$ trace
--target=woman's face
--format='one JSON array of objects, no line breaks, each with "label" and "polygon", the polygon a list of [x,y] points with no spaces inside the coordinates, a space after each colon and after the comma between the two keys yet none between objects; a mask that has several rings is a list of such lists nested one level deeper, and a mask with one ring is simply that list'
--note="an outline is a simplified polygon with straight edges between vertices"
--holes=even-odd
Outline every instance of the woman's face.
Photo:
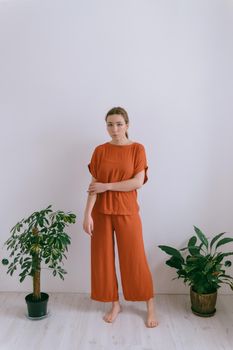
[{"label": "woman's face", "polygon": [[106,125],[107,123],[107,130],[110,136],[113,140],[117,141],[122,140],[126,138],[126,136],[125,134],[128,128],[128,123],[127,125],[122,115],[116,114],[113,115],[109,115],[107,118]]}]

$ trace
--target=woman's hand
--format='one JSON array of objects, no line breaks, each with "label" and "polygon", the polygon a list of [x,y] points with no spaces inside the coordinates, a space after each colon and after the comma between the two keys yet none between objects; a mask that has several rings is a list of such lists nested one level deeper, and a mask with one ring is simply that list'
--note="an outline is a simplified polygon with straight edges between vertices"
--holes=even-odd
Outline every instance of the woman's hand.
[{"label": "woman's hand", "polygon": [[91,216],[92,215],[88,215],[84,217],[83,224],[83,228],[85,232],[91,236],[92,236],[92,234],[94,227],[93,220]]},{"label": "woman's hand", "polygon": [[108,190],[108,183],[92,182],[89,186],[88,191],[90,195],[96,194],[98,193],[102,193]]}]

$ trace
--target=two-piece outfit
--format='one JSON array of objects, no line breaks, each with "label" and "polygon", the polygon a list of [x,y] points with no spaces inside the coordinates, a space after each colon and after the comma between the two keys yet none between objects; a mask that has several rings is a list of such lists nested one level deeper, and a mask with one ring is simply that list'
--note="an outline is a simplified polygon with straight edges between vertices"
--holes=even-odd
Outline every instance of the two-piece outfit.
[{"label": "two-piece outfit", "polygon": [[[98,193],[95,204],[92,210],[92,216],[94,225],[93,234],[91,240],[91,299],[106,302],[115,301],[119,300],[117,279],[115,267],[114,231],[116,235],[119,259],[122,287],[125,300],[134,301],[144,301],[148,300],[154,296],[152,276],[146,258],[142,233],[142,225],[139,213],[139,206],[137,202],[137,190],[127,191],[107,191],[102,193]],[[148,168],[144,146],[135,142],[131,144],[120,146],[107,142],[96,147],[92,155],[91,161],[88,165],[89,170],[92,175],[98,182],[107,183],[119,182],[131,179],[139,172],[145,169],[145,174],[144,183],[148,180],[147,173]]]}]

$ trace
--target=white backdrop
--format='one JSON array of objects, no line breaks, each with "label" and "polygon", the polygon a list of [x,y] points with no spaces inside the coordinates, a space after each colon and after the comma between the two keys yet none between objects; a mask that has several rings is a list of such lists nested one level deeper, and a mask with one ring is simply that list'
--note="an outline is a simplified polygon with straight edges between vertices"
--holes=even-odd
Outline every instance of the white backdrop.
[{"label": "white backdrop", "polygon": [[[158,245],[165,244],[183,247],[193,232],[193,224],[201,229],[209,236],[226,230],[231,237],[233,232],[232,210],[233,206],[233,141],[232,137],[233,125],[233,65],[233,2],[229,0],[116,0],[77,0],[15,1],[0,1],[0,146],[1,158],[0,187],[1,259],[6,256],[6,249],[1,247],[9,236],[9,230],[18,220],[50,204],[56,209],[75,211],[78,223],[71,228],[72,244],[64,267],[68,273],[64,281],[53,277],[49,270],[42,271],[42,291],[90,292],[90,237],[82,231],[82,221],[90,175],[87,168],[94,147],[109,140],[105,127],[104,117],[107,111],[114,106],[122,106],[128,111],[130,122],[129,136],[132,140],[143,143],[146,149],[149,167],[149,181],[138,193],[143,223],[145,248],[157,293],[188,293],[188,288],[179,280],[172,281],[176,271],[164,265],[167,256],[159,250]],[[1,291],[31,291],[31,281],[29,276],[21,285],[16,274],[11,277],[6,274],[6,268],[0,265]],[[117,271],[121,290],[118,262],[117,257]],[[231,292],[226,288],[222,288],[221,292]]]}]

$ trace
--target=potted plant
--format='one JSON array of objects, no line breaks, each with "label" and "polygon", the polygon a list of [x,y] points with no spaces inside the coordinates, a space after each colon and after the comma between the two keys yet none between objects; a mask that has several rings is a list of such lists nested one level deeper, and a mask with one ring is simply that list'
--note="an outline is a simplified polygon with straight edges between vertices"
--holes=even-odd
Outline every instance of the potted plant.
[{"label": "potted plant", "polygon": [[190,286],[191,308],[194,313],[200,316],[213,316],[216,310],[215,308],[217,297],[217,290],[223,283],[228,284],[233,291],[233,277],[225,273],[225,269],[231,266],[231,260],[225,260],[228,256],[233,255],[233,252],[220,252],[219,248],[228,243],[233,242],[233,238],[223,238],[224,232],[217,234],[210,241],[200,229],[194,226],[194,228],[196,235],[189,239],[187,247],[178,250],[170,246],[162,245],[158,247],[171,256],[166,262],[167,265],[177,270],[177,278],[181,278]]},{"label": "potted plant", "polygon": [[[28,317],[34,319],[43,318],[47,316],[47,305],[49,294],[41,292],[40,282],[41,265],[43,261],[48,267],[52,269],[53,276],[58,276],[64,281],[64,276],[67,272],[59,265],[63,262],[63,258],[67,258],[65,254],[68,249],[67,247],[70,243],[70,236],[64,231],[67,225],[75,223],[76,215],[70,212],[66,213],[62,211],[53,211],[51,204],[45,209],[34,212],[26,219],[19,221],[11,230],[12,236],[4,243],[11,252],[9,257],[13,259],[8,268],[7,273],[13,274],[19,265],[22,271],[19,276],[22,283],[26,276],[31,276],[33,280],[33,293],[29,294],[25,297],[28,309]],[[6,258],[1,260],[4,265],[8,265],[9,261]]]}]

